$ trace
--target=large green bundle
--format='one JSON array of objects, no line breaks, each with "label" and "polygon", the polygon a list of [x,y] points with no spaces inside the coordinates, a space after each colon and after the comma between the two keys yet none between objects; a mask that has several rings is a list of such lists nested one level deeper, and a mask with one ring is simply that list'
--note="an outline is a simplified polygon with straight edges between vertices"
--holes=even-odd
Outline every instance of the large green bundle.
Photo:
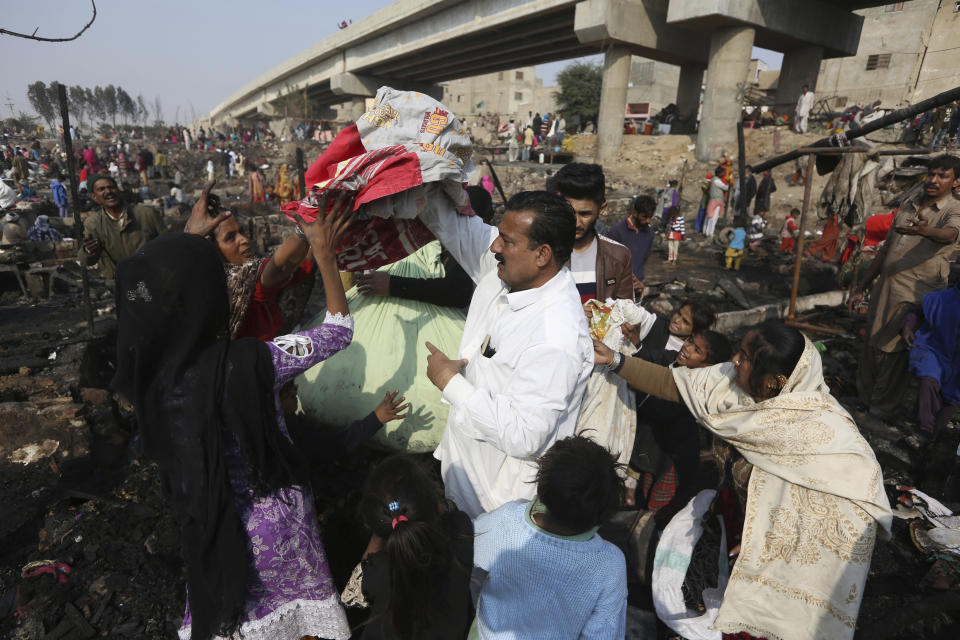
[{"label": "large green bundle", "polygon": [[[428,340],[453,358],[458,351],[464,324],[464,314],[456,309],[392,297],[364,296],[353,287],[347,291],[347,300],[356,325],[353,342],[347,349],[304,373],[297,380],[300,401],[305,412],[330,425],[343,426],[366,415],[378,405],[387,390],[399,389],[411,405],[409,415],[401,420],[388,423],[377,435],[377,440],[388,448],[410,452],[433,451],[441,439],[449,409],[441,400],[441,393],[428,379],[426,373],[428,351],[424,345]],[[431,242],[413,254],[380,270],[402,277],[433,278],[444,276],[443,267],[439,264],[440,244]],[[322,320],[322,316],[314,321],[313,326]]]}]

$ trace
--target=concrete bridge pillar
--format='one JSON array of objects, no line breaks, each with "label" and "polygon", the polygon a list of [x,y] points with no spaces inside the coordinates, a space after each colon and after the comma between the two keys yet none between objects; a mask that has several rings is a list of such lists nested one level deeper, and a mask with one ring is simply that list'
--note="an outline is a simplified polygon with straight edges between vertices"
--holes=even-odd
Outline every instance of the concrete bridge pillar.
[{"label": "concrete bridge pillar", "polygon": [[362,96],[353,96],[348,104],[351,120],[355,122],[366,112],[366,98]]},{"label": "concrete bridge pillar", "polygon": [[671,130],[672,133],[693,133],[695,128],[698,113],[700,105],[704,67],[699,65],[686,64],[681,66],[676,100],[677,110],[677,117]]},{"label": "concrete bridge pillar", "polygon": [[621,44],[613,44],[608,47],[605,53],[601,95],[598,118],[596,163],[605,164],[615,160],[619,152],[622,140],[631,62],[631,51],[628,46]]},{"label": "concrete bridge pillar", "polygon": [[804,85],[808,85],[811,91],[815,91],[820,68],[824,53],[823,47],[808,46],[787,51],[784,53],[776,96],[776,104],[779,110],[789,106],[794,107]]},{"label": "concrete bridge pillar", "polygon": [[740,119],[743,99],[755,33],[755,29],[751,27],[735,26],[715,30],[711,36],[706,83],[699,131],[697,137],[695,154],[698,161],[705,162],[717,159],[721,150],[731,150],[736,141],[736,124]]}]

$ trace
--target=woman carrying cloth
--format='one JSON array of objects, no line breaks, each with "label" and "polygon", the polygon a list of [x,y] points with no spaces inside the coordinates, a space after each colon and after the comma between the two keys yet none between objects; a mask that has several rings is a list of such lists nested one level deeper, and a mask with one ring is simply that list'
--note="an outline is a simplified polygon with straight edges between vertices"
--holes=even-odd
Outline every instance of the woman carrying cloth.
[{"label": "woman carrying cloth", "polygon": [[852,638],[878,528],[890,532],[891,516],[880,467],[849,414],[833,399],[824,381],[819,353],[801,333],[776,321],[768,321],[751,328],[731,362],[700,369],[670,369],[615,353],[595,341],[595,363],[607,364],[637,390],[672,401],[682,400],[702,425],[737,448],[752,466],[741,546],[714,627],[727,637],[793,640]]}]

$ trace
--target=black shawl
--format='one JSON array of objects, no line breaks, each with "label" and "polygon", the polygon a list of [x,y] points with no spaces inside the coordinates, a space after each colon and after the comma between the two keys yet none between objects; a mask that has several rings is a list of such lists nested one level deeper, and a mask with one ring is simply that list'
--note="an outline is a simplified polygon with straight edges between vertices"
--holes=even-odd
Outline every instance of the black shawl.
[{"label": "black shawl", "polygon": [[216,249],[207,241],[193,234],[169,233],[152,240],[132,256],[121,261],[116,272],[116,298],[119,323],[117,372],[112,386],[134,404],[145,453],[159,464],[161,479],[180,522],[194,640],[205,640],[215,633],[230,634],[243,616],[249,558],[247,537],[235,506],[225,460],[223,438],[231,434],[240,448],[255,495],[263,495],[274,489],[298,483],[298,459],[292,446],[278,429],[273,389],[275,376],[270,351],[265,343],[252,339],[231,341],[228,330],[229,306],[224,270]]}]

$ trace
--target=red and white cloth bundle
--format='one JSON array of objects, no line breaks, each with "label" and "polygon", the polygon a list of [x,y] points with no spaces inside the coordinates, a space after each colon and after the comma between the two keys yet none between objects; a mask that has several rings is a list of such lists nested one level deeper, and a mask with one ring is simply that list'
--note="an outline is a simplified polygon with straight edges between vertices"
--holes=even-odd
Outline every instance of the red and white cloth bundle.
[{"label": "red and white cloth bundle", "polygon": [[310,191],[303,200],[286,204],[282,209],[290,219],[297,223],[296,213],[309,223],[317,218],[321,196],[326,192],[346,191],[355,195],[355,222],[345,234],[338,248],[338,266],[343,272],[370,269],[394,262],[412,253],[435,238],[416,216],[428,208],[446,210],[453,215],[474,215],[463,186],[472,167],[472,144],[464,126],[446,107],[424,94],[381,87],[377,93],[374,105],[357,122],[339,133],[329,148],[306,170],[305,179]]}]

